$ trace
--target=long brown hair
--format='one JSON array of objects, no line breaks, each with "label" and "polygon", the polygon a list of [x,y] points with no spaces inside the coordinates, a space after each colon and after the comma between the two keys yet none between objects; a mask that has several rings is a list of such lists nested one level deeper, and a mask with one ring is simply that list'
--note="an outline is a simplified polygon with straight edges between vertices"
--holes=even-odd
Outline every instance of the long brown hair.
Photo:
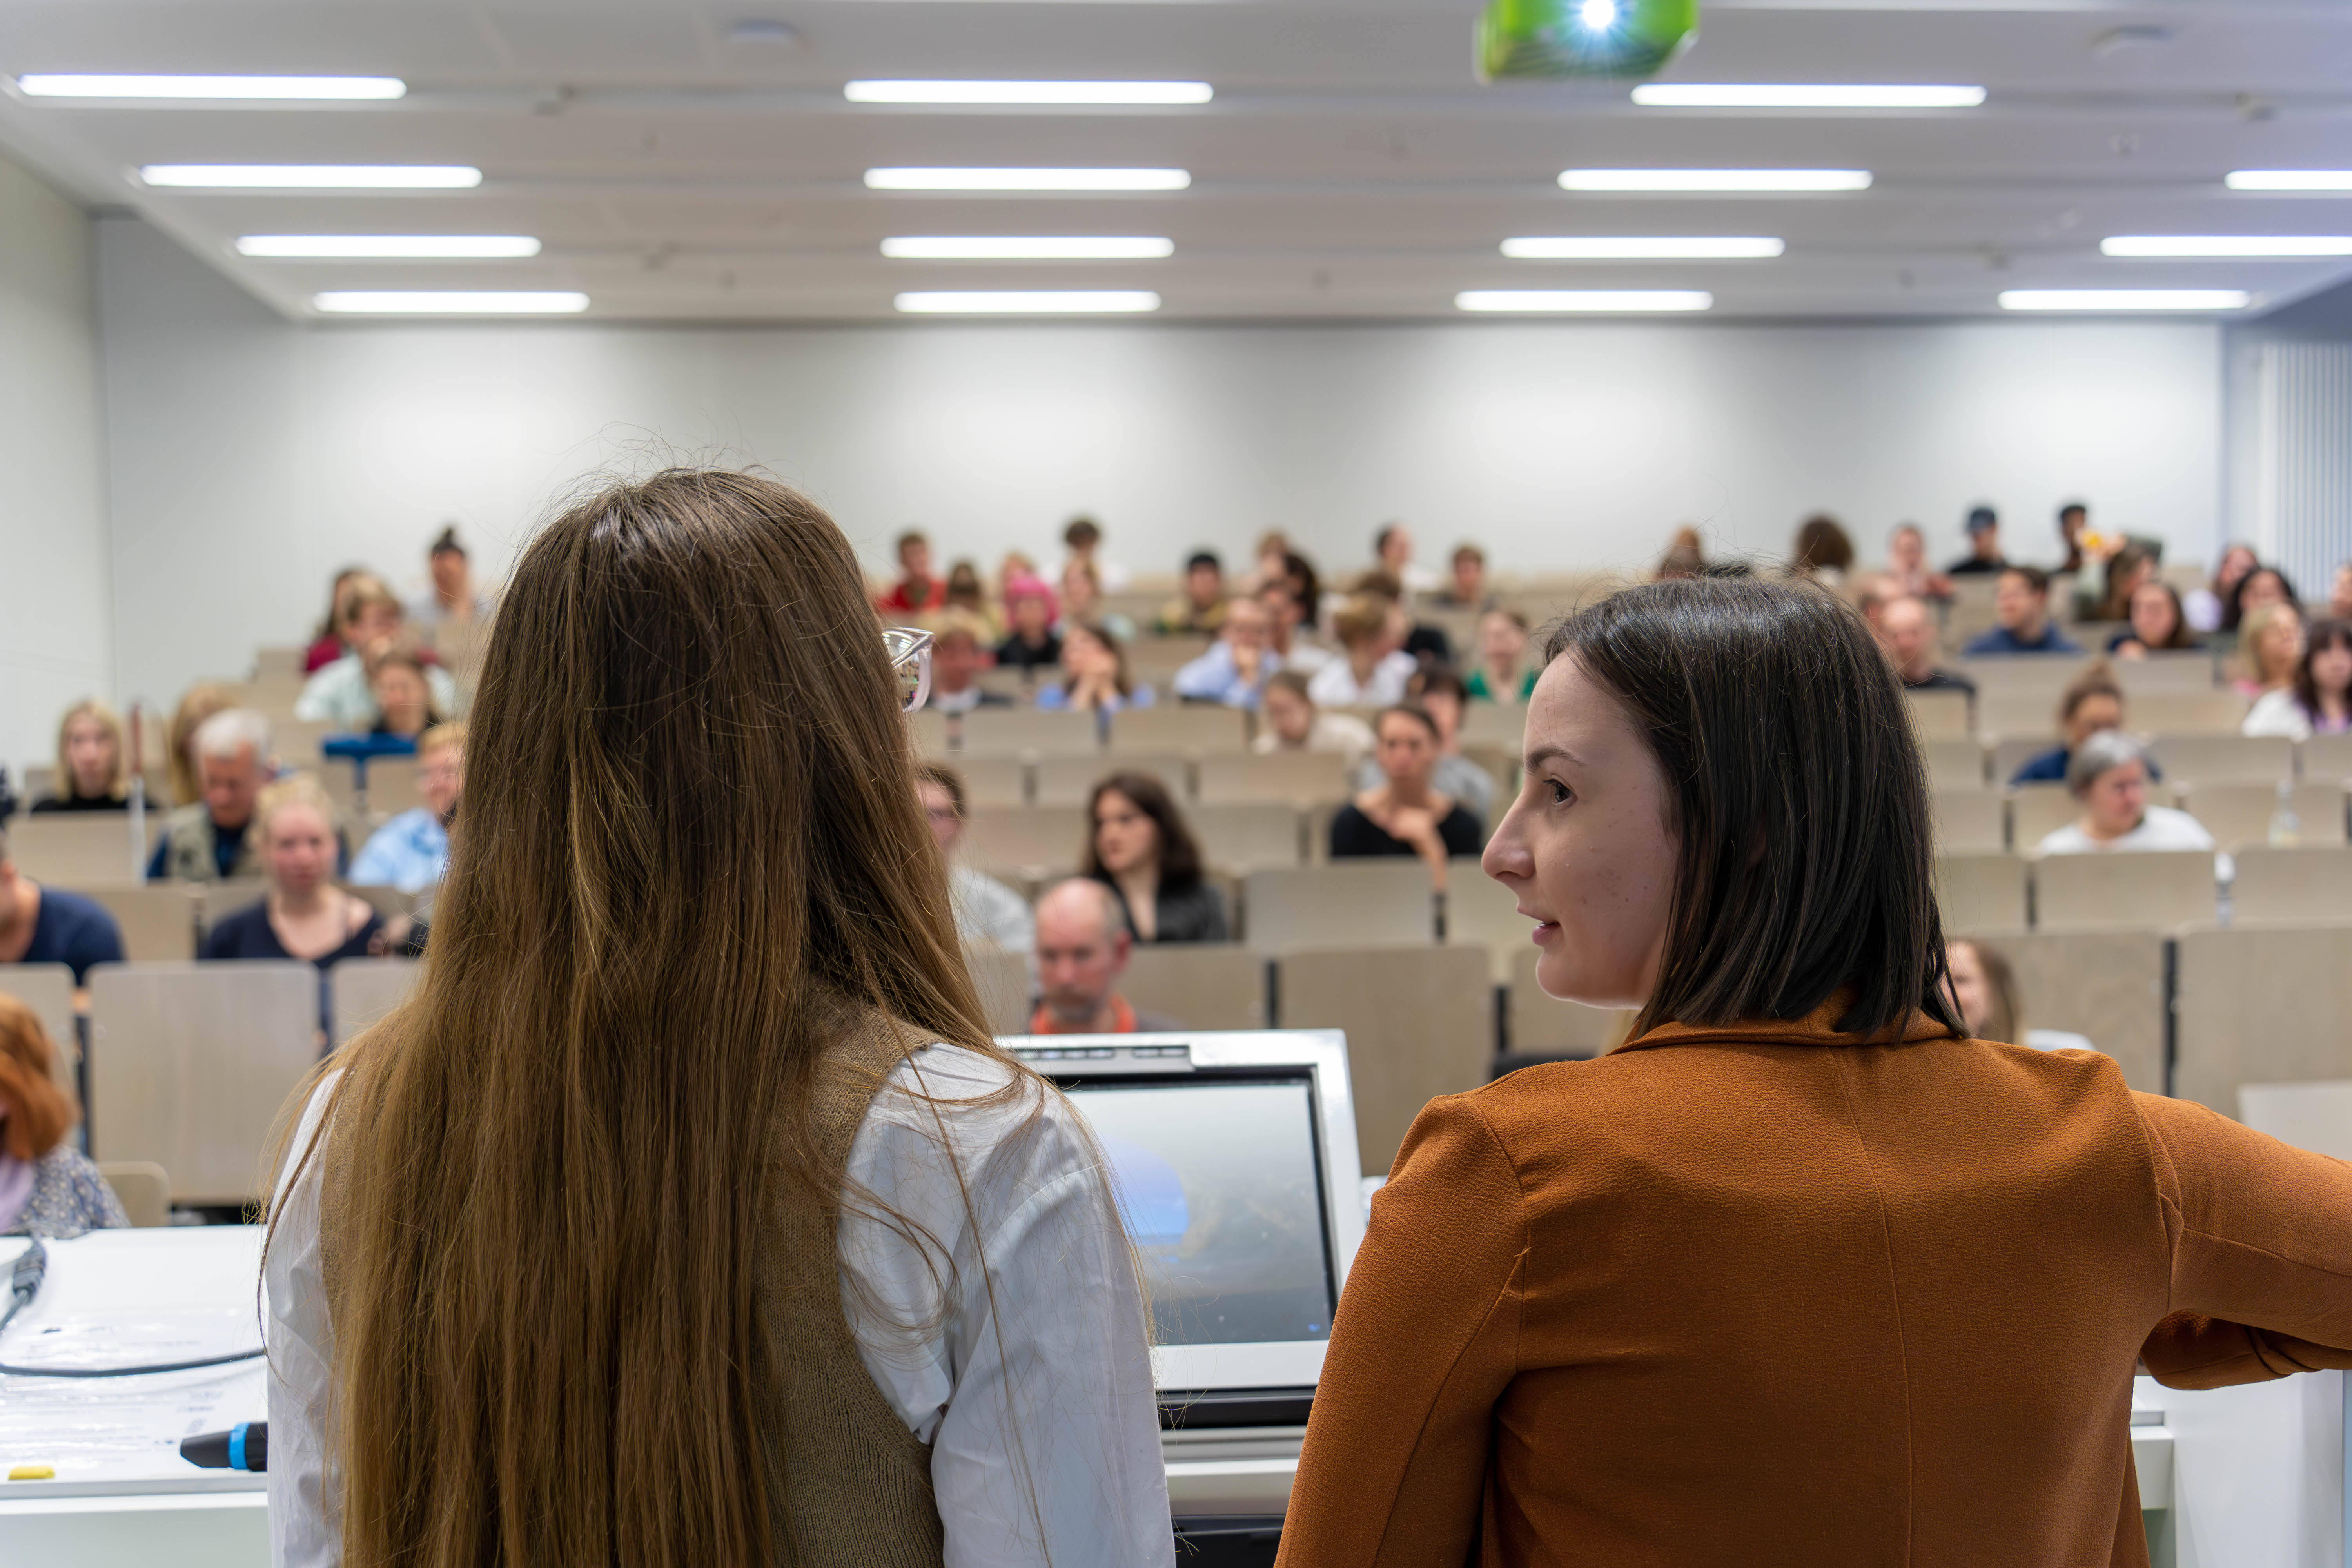
[{"label": "long brown hair", "polygon": [[772,1554],[756,1392],[766,1374],[751,1264],[766,1183],[804,1181],[819,1165],[807,1131],[817,1062],[845,999],[903,1020],[911,1041],[946,1040],[1004,1061],[1016,1085],[1033,1082],[993,1048],[957,946],[942,863],[919,806],[897,686],[851,548],[819,508],[780,484],[734,472],[672,470],[597,493],[553,521],[524,553],[494,626],[470,722],[466,813],[415,997],[343,1051],[322,1138],[336,1147],[321,1190],[340,1269],[331,1291],[344,1561],[356,1568],[745,1565]]}]

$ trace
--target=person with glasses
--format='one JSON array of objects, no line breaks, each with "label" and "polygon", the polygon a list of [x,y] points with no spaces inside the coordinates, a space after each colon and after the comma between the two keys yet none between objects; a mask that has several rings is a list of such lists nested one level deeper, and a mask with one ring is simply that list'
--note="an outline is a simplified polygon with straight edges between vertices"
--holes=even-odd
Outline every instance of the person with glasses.
[{"label": "person with glasses", "polygon": [[930,831],[947,862],[950,896],[959,933],[964,944],[1027,955],[1035,952],[1037,925],[1028,902],[1011,888],[961,861],[956,853],[968,829],[969,811],[962,778],[951,769],[937,763],[921,763],[915,770],[917,788]]}]

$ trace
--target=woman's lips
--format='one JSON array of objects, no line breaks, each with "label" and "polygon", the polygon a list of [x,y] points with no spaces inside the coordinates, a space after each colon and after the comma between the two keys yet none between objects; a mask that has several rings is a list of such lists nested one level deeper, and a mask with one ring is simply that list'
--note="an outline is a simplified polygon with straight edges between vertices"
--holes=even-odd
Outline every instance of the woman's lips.
[{"label": "woman's lips", "polygon": [[1532,939],[1537,944],[1543,944],[1558,934],[1560,929],[1557,922],[1548,921],[1539,921],[1533,931]]}]

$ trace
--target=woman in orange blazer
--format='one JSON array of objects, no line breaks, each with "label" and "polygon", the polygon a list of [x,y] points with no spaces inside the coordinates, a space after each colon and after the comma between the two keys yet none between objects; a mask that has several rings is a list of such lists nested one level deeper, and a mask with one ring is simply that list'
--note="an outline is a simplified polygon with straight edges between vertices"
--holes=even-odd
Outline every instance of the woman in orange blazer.
[{"label": "woman in orange blazer", "polygon": [[1423,1110],[1379,1194],[1336,1320],[1281,1542],[1283,1568],[1579,1563],[1595,1568],[1988,1564],[2036,1568],[2146,1563],[2126,1423],[2136,1362],[2175,1387],[2208,1387],[2352,1363],[2352,1165],[2286,1147],[2192,1104],[2129,1091],[2111,1058],[1964,1039],[1942,964],[1926,781],[1894,675],[1857,615],[1817,588],[1686,580],[1633,589],[1586,609],[1554,633],[1528,719],[1525,784],[1484,858],[1537,924],[1540,982],[1550,994],[1641,1011],[1630,1043],[1597,1060],[1531,1068]]}]

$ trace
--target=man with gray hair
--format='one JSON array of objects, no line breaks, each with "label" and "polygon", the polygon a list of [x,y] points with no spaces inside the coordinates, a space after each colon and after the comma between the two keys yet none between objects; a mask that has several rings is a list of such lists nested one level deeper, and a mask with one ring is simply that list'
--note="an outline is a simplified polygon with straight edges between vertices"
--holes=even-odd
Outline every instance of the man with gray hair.
[{"label": "man with gray hair", "polygon": [[273,777],[272,732],[268,718],[252,709],[227,709],[213,715],[199,726],[190,742],[203,794],[202,801],[175,809],[165,817],[159,842],[148,868],[149,879],[206,882],[261,876],[259,859],[246,839],[258,793]]},{"label": "man with gray hair", "polygon": [[1116,989],[1131,954],[1131,939],[1121,905],[1108,886],[1081,877],[1055,883],[1038,901],[1035,911],[1037,967],[1043,998],[1028,1026],[1034,1035],[1154,1032],[1181,1028],[1177,1022],[1137,1011]]}]

